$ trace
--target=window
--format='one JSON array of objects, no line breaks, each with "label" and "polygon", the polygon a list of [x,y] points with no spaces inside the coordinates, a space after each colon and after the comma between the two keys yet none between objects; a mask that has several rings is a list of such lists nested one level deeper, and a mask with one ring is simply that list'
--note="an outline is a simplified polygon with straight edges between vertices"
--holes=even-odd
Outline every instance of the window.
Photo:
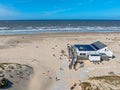
[{"label": "window", "polygon": [[106,52],[106,49],[105,50]]},{"label": "window", "polygon": [[86,53],[80,53],[80,55],[86,55]]}]

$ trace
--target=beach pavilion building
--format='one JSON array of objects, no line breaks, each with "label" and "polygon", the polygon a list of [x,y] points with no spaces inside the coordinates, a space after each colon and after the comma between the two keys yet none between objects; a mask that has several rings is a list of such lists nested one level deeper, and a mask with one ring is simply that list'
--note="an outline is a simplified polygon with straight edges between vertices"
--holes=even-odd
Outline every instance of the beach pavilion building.
[{"label": "beach pavilion building", "polygon": [[84,44],[75,44],[74,46],[76,50],[78,58],[79,57],[83,57],[84,56],[89,57],[87,58],[91,61],[101,61],[103,59],[108,58],[112,58],[113,56],[113,52],[112,51],[108,49],[107,45],[106,45],[103,43],[99,41],[95,42],[91,44],[86,44],[88,45]]}]

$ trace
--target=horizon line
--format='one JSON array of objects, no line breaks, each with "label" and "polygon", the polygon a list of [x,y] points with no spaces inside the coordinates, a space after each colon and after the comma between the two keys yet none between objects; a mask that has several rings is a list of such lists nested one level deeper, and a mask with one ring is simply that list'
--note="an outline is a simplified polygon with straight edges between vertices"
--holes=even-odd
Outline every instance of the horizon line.
[{"label": "horizon line", "polygon": [[76,20],[81,21],[98,21],[96,20],[101,21],[105,21],[103,20],[108,21],[120,21],[120,19],[2,19],[4,20],[1,19],[0,21],[55,21],[59,20],[60,21],[64,21],[64,20],[66,21],[69,20],[67,21],[72,20],[78,21]]}]

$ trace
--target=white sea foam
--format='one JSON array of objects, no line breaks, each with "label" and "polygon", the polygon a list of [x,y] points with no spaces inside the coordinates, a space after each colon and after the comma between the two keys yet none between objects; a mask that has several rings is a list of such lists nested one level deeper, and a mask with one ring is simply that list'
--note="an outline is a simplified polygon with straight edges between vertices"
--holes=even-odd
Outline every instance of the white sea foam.
[{"label": "white sea foam", "polygon": [[0,30],[8,29],[10,27],[0,27]]},{"label": "white sea foam", "polygon": [[120,32],[120,27],[110,26],[111,27],[96,26],[79,26],[75,27],[69,26],[53,26],[47,27],[49,26],[45,27],[31,27],[33,26],[24,27],[20,26],[22,27],[11,27],[13,28],[9,27],[0,27],[0,34],[4,34],[3,33],[7,34],[11,33],[10,34],[14,33],[15,34],[20,34],[18,33],[22,34],[21,33],[26,34],[29,33],[27,34],[31,33],[44,32]]}]

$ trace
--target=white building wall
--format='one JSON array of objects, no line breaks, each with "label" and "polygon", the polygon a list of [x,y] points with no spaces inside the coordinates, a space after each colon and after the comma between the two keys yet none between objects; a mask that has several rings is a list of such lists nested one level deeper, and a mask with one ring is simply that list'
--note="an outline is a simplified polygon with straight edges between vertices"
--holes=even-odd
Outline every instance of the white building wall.
[{"label": "white building wall", "polygon": [[87,51],[88,55],[93,54],[98,54],[98,51],[88,51],[88,53]]},{"label": "white building wall", "polygon": [[106,49],[107,50],[109,49],[107,47],[103,48],[97,51],[100,53],[105,53]]},{"label": "white building wall", "polygon": [[93,56],[89,55],[89,59],[90,61],[94,61],[99,62],[100,60],[100,56]]},{"label": "white building wall", "polygon": [[96,51],[81,51],[77,50],[77,53],[79,57],[80,53],[85,53],[87,55],[94,54],[98,54],[98,52]]},{"label": "white building wall", "polygon": [[113,52],[112,51],[107,48],[109,47],[106,47],[97,51],[79,51],[76,47],[78,57],[80,54],[81,53],[85,53],[87,55],[94,54],[105,53],[108,57],[112,57],[113,56]]},{"label": "white building wall", "polygon": [[113,52],[109,50],[110,51],[106,52],[106,55],[109,57],[113,57]]},{"label": "white building wall", "polygon": [[77,47],[76,49],[78,57],[79,55],[79,51]]},{"label": "white building wall", "polygon": [[112,51],[107,48],[109,47],[106,47],[97,51],[100,53],[105,53],[108,57],[112,57],[113,56],[113,52]]}]

